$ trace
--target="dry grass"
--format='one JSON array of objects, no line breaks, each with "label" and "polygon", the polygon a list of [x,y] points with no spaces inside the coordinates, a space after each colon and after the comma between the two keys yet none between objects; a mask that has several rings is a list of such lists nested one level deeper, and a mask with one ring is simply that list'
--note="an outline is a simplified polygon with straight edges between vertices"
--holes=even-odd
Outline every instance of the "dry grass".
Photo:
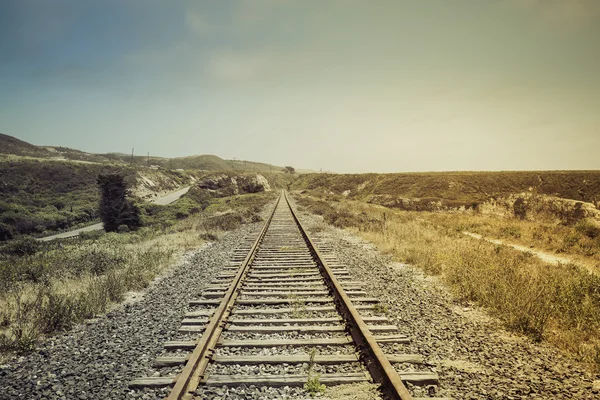
[{"label": "dry grass", "polygon": [[116,303],[123,301],[127,292],[143,290],[157,276],[173,266],[183,252],[199,247],[206,240],[217,240],[223,232],[237,228],[240,224],[260,220],[258,213],[273,198],[274,194],[257,194],[231,197],[217,200],[206,210],[160,228],[143,228],[135,232],[119,234],[98,232],[87,234],[79,239],[41,245],[34,241],[24,241],[5,248],[9,253],[0,253],[0,353],[25,352],[33,349],[38,341],[55,332],[67,330],[77,323],[105,312]]},{"label": "dry grass", "polygon": [[[530,254],[465,236],[460,232],[466,229],[475,230],[484,228],[494,232],[507,228],[502,221],[496,223],[470,216],[400,211],[361,202],[346,200],[328,203],[313,198],[299,197],[296,202],[312,211],[323,216],[325,221],[350,230],[377,245],[379,249],[392,255],[398,260],[418,266],[429,274],[440,276],[460,301],[475,302],[486,307],[494,314],[504,321],[508,328],[528,335],[535,340],[546,340],[575,356],[579,360],[596,368],[600,367],[600,276],[575,265],[549,266]],[[535,225],[525,230],[520,222],[515,225],[521,231],[534,231]],[[508,229],[506,235],[514,235],[514,230]]]},{"label": "dry grass", "polygon": [[554,220],[525,220],[500,218],[489,215],[485,215],[457,213],[426,213],[421,216],[435,224],[461,231],[466,231],[476,233],[490,238],[499,239],[511,243],[543,250],[550,253],[554,253],[572,259],[576,264],[585,266],[594,271],[600,272],[600,226],[593,220],[581,220],[571,226]]}]

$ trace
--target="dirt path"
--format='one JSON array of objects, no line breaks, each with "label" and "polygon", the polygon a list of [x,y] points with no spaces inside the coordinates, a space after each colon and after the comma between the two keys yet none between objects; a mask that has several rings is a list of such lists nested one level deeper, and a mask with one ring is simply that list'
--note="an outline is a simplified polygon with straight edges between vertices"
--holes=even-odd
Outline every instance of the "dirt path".
[{"label": "dirt path", "polygon": [[505,242],[501,240],[497,239],[493,239],[487,238],[479,234],[474,233],[466,231],[461,232],[468,236],[478,239],[493,243],[499,245],[503,245],[508,246],[520,251],[530,253],[534,255],[543,261],[552,264],[566,264],[570,263],[574,264],[578,263],[576,261],[570,258],[566,257],[558,256],[554,254],[546,252],[536,249],[520,245]]}]

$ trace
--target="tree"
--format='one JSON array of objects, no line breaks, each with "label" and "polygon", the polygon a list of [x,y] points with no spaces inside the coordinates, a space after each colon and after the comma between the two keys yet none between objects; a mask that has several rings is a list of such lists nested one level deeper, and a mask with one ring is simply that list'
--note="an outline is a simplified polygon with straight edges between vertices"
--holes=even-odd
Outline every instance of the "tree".
[{"label": "tree", "polygon": [[522,219],[522,220],[526,218],[527,212],[527,204],[525,200],[520,197],[515,200],[515,201],[513,205],[513,211],[516,218]]},{"label": "tree", "polygon": [[285,166],[285,168],[284,172],[291,174],[294,174],[295,173],[295,169],[291,166]]},{"label": "tree", "polygon": [[97,182],[101,192],[100,209],[100,216],[103,222],[105,231],[110,232],[114,232],[118,231],[121,225],[125,225],[130,229],[134,229],[140,226],[140,220],[139,209],[130,201],[126,198],[127,192],[127,187],[123,175],[112,173],[114,174],[99,174]]}]

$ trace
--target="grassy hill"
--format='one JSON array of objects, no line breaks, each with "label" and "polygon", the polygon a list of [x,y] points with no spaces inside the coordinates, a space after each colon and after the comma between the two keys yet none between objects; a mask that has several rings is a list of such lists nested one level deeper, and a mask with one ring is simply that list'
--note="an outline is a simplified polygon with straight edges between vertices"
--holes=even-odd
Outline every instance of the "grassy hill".
[{"label": "grassy hill", "polygon": [[293,189],[306,190],[329,191],[335,194],[343,194],[351,198],[370,201],[393,198],[398,199],[413,199],[430,202],[437,201],[449,207],[480,203],[490,199],[523,192],[532,192],[587,202],[600,202],[600,171],[510,171],[508,172],[458,172],[367,174],[307,174],[299,176],[293,185]]},{"label": "grassy hill", "polygon": [[65,229],[71,226],[97,219],[98,191],[96,185],[96,180],[99,173],[120,171],[133,179],[134,171],[108,165],[42,161],[38,160],[20,160],[18,161],[0,162],[0,226],[1,231],[10,232],[10,236],[22,234],[40,234],[44,232]]},{"label": "grassy hill", "polygon": [[195,155],[183,157],[169,158],[154,156],[149,157],[138,155],[131,156],[131,154],[119,153],[96,154],[59,146],[37,146],[8,135],[0,134],[0,154],[8,156],[27,157],[60,160],[65,160],[106,164],[142,166],[146,167],[150,165],[158,166],[165,169],[177,169],[215,171],[277,172],[284,172],[283,167],[258,162],[238,160],[226,160],[214,155]]},{"label": "grassy hill", "polygon": [[[260,172],[282,172],[284,168],[263,163],[249,161],[233,160],[226,160],[214,155],[197,155],[182,157],[168,158],[152,156],[148,158],[147,156],[133,156],[133,165],[139,165],[144,166],[153,165],[168,169],[192,169],[208,171],[237,171]],[[101,154],[101,156],[119,163],[124,163],[129,164],[132,159],[130,154],[117,153]]]},{"label": "grassy hill", "polygon": [[52,153],[44,148],[36,146],[11,136],[0,133],[0,153],[4,154],[8,154],[20,156],[33,157],[51,157],[54,155]]}]

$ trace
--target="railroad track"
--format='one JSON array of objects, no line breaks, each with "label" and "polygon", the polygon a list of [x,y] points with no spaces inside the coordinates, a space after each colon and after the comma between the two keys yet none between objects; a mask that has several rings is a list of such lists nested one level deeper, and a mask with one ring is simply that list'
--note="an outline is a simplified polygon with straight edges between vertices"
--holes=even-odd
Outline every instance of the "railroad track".
[{"label": "railroad track", "polygon": [[[379,383],[384,398],[407,400],[413,398],[406,386],[436,385],[439,380],[436,373],[422,369],[423,357],[413,354],[395,354],[394,350],[409,342],[409,337],[397,334],[397,327],[389,323],[376,299],[367,297],[360,282],[354,282],[345,267],[338,262],[330,249],[317,243],[307,235],[292,208],[286,194],[282,192],[273,211],[256,237],[248,237],[235,251],[231,262],[212,283],[206,286],[200,298],[193,300],[179,330],[180,340],[164,343],[165,355],[156,359],[157,376],[136,379],[129,384],[133,388],[172,386],[168,399],[210,398],[210,387],[303,387],[309,379],[327,386],[352,383],[370,382]],[[394,353],[385,354],[382,349],[391,349]]]}]

